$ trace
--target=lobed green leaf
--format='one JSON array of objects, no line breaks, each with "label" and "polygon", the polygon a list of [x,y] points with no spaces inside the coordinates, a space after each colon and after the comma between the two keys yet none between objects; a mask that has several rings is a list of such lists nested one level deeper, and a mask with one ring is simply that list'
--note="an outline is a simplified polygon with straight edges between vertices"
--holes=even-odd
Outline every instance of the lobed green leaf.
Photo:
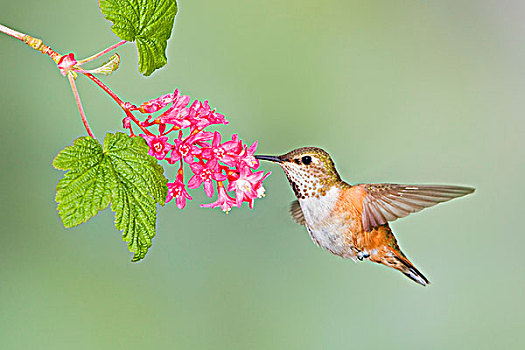
[{"label": "lobed green leaf", "polygon": [[73,145],[65,148],[54,158],[53,165],[56,169],[63,170],[79,169],[81,167],[86,168],[90,168],[95,165],[100,163],[103,156],[101,145],[94,139],[88,136],[75,140]]},{"label": "lobed green leaf", "polygon": [[166,51],[167,41],[171,35],[177,8],[176,0],[99,0],[99,6],[105,18],[114,23],[111,28],[115,34],[123,40],[130,41],[136,41],[137,48],[139,56],[139,71],[147,76],[151,75],[153,71],[162,67],[167,63]]},{"label": "lobed green leaf", "polygon": [[123,232],[123,240],[128,243],[128,249],[135,254],[132,261],[143,259],[151,245],[151,240],[155,234],[156,212],[156,203],[164,205],[167,192],[167,180],[163,175],[163,168],[158,164],[156,159],[148,155],[148,146],[142,138],[131,138],[122,133],[108,134],[104,141],[103,149],[111,165],[113,173],[112,180],[112,209],[115,213],[115,227]]},{"label": "lobed green leaf", "polygon": [[110,204],[110,192],[108,174],[102,151],[102,148],[98,142],[90,137],[83,137],[75,141],[73,146],[67,147],[56,156],[53,162],[54,167],[61,170],[69,170],[57,185],[57,191],[55,199],[58,204],[57,208],[60,216],[65,227],[72,227],[87,221],[101,210],[105,209]]},{"label": "lobed green leaf", "polygon": [[68,146],[55,157],[53,164],[55,168],[68,171],[57,185],[56,201],[59,214],[65,227],[72,227],[87,221],[110,204],[115,214],[115,227],[123,232],[123,240],[128,243],[128,249],[135,254],[132,261],[143,259],[151,245],[151,241],[155,234],[156,218],[156,203],[164,205],[167,192],[167,180],[163,174],[163,169],[154,157],[148,156],[148,146],[142,138],[131,138],[121,132],[116,134],[107,134],[102,147],[96,140],[89,137],[78,138],[72,146]]}]

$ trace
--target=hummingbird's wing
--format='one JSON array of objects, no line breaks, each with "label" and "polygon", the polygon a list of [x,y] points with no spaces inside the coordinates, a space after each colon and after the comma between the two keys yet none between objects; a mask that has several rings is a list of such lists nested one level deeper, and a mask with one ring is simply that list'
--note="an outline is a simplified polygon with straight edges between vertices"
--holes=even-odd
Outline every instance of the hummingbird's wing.
[{"label": "hummingbird's wing", "polygon": [[439,185],[411,185],[389,184],[358,184],[365,192],[362,215],[363,227],[365,231],[371,231],[373,228],[406,216],[410,214],[443,202],[472,193],[475,188],[457,186]]},{"label": "hummingbird's wing", "polygon": [[305,219],[302,210],[298,201],[299,200],[296,200],[291,203],[290,209],[290,213],[295,222],[301,225],[305,225]]}]

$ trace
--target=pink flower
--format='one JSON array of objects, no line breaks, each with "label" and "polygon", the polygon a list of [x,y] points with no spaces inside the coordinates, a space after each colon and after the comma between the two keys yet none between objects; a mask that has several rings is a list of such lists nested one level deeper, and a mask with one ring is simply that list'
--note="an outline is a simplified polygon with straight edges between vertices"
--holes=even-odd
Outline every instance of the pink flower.
[{"label": "pink flower", "polygon": [[228,124],[223,115],[212,110],[208,104],[208,101],[201,102],[196,99],[188,109],[189,113],[187,117],[191,124],[192,130],[197,129],[201,130],[208,126],[212,124]]},{"label": "pink flower", "polygon": [[155,119],[161,123],[168,124],[172,124],[182,129],[190,126],[191,122],[187,118],[189,111],[186,107],[190,101],[190,97],[185,95],[180,95],[180,93],[176,88],[174,95],[174,100],[173,105],[169,107],[170,108]]},{"label": "pink flower", "polygon": [[212,180],[218,181],[222,181],[226,180],[227,176],[221,173],[223,172],[218,165],[218,161],[215,159],[208,161],[204,166],[200,163],[194,163],[190,165],[191,168],[195,175],[189,180],[188,184],[188,188],[194,189],[199,187],[204,182],[204,190],[206,194],[211,198],[213,195],[213,185]]},{"label": "pink flower", "polygon": [[[207,117],[211,124],[225,124],[225,125],[229,123],[224,117],[224,115],[214,111],[210,111]],[[208,102],[209,101],[205,101],[206,105]]]},{"label": "pink flower", "polygon": [[229,166],[235,166],[236,164],[239,152],[242,150],[241,142],[238,140],[237,135],[232,136],[232,140],[228,141],[221,145],[221,134],[215,131],[211,147],[203,149],[202,156],[207,159],[216,159]]},{"label": "pink flower", "polygon": [[179,138],[174,140],[174,143],[172,147],[172,151],[171,156],[168,160],[169,163],[173,164],[177,162],[182,158],[183,158],[185,162],[190,164],[193,163],[193,157],[201,154],[202,150],[198,146],[194,145],[195,139],[194,137],[188,137],[184,139],[182,131],[180,129],[179,134]]},{"label": "pink flower", "polygon": [[174,93],[174,97],[173,104],[166,112],[166,114],[175,114],[179,113],[185,109],[189,103],[190,101],[190,96],[185,95],[181,95],[178,89],[175,89]]},{"label": "pink flower", "polygon": [[187,128],[191,126],[191,121],[187,118],[190,111],[186,108],[179,109],[181,110],[175,109],[171,109],[167,111],[155,119],[159,122],[165,124],[171,124],[176,126],[181,129]]},{"label": "pink flower", "polygon": [[202,103],[199,102],[199,103],[194,106],[199,109],[198,110],[198,111],[201,118],[206,118],[209,122],[211,124],[228,124],[228,121],[225,120],[224,115],[223,115],[212,110],[208,103],[208,101],[207,100]]},{"label": "pink flower", "polygon": [[123,128],[127,129],[131,129],[131,118],[129,116],[125,116],[127,117],[123,118],[122,122],[123,124]]},{"label": "pink flower", "polygon": [[166,202],[168,202],[175,198],[177,207],[180,209],[184,208],[186,204],[186,199],[192,200],[192,197],[188,193],[185,188],[182,174],[178,174],[174,182],[167,184],[168,190]]},{"label": "pink flower", "polygon": [[160,123],[167,124],[175,125],[176,126],[180,129],[184,129],[189,127],[191,126],[191,122],[183,116],[181,115],[162,115],[157,118],[157,119]]},{"label": "pink flower", "polygon": [[196,129],[202,130],[203,129],[211,124],[209,120],[206,118],[206,114],[203,114],[204,109],[200,106],[202,106],[201,101],[195,100],[188,110],[187,118],[190,123],[192,131]]},{"label": "pink flower", "polygon": [[201,147],[201,148],[208,147],[209,147],[209,145],[206,141],[212,140],[214,136],[214,133],[210,132],[201,131],[192,137],[194,143]]},{"label": "pink flower", "polygon": [[228,185],[228,191],[235,191],[236,203],[238,207],[241,207],[243,200],[249,203],[250,208],[253,208],[253,199],[264,196],[265,191],[262,182],[266,177],[270,175],[270,171],[266,176],[263,171],[253,173],[248,166],[241,164],[239,173],[239,177],[235,180],[231,180]]},{"label": "pink flower", "polygon": [[[144,134],[139,134],[148,144],[149,154],[160,160],[164,159],[171,164],[180,163],[180,169],[173,182],[167,184],[168,191],[166,201],[168,202],[174,199],[178,208],[184,208],[187,200],[193,200],[186,189],[196,189],[202,185],[207,196],[213,197],[215,185],[219,196],[214,202],[200,205],[207,208],[219,207],[227,213],[232,207],[239,207],[246,201],[251,209],[254,204],[254,199],[264,196],[263,180],[269,175],[261,171],[255,172],[260,163],[255,157],[257,141],[250,146],[244,144],[235,133],[230,140],[223,142],[221,133],[204,131],[208,126],[216,124],[228,124],[224,116],[209,106],[208,101],[193,101],[190,106],[190,97],[181,94],[177,88],[173,93],[166,94],[143,103],[138,107],[128,102],[121,104],[127,114],[123,120],[123,127],[129,130],[130,135],[135,137],[134,128],[139,127]],[[67,74],[72,70],[78,69],[72,53],[62,58],[59,64],[62,73]],[[183,173],[183,163],[189,164],[193,174],[184,178]],[[137,111],[143,113],[141,118],[137,119],[129,113]]]},{"label": "pink flower", "polygon": [[140,134],[140,136],[145,139],[150,149],[149,150],[148,154],[155,157],[160,160],[164,159],[166,155],[169,151],[171,149],[171,145],[167,143],[168,137],[164,136],[160,136]]},{"label": "pink flower", "polygon": [[132,111],[137,110],[139,109],[134,105],[129,102],[125,102],[124,104],[123,102],[122,108]]},{"label": "pink flower", "polygon": [[240,156],[240,161],[248,166],[249,168],[256,169],[259,167],[259,161],[255,158],[254,154],[256,151],[257,145],[257,141],[255,141],[248,149],[244,144],[244,149],[242,154]]},{"label": "pink flower", "polygon": [[159,97],[155,99],[145,102],[139,106],[138,110],[142,113],[153,113],[163,108],[173,100],[173,94],[167,94]]},{"label": "pink flower", "polygon": [[142,113],[153,113],[158,111],[166,106],[171,103],[173,104],[166,113],[176,109],[177,110],[186,107],[189,102],[190,97],[181,95],[178,89],[175,89],[174,93],[168,94],[163,95],[157,98],[143,103],[138,109]]},{"label": "pink flower", "polygon": [[71,71],[73,70],[74,66],[78,63],[74,57],[74,53],[69,53],[69,54],[62,56],[59,61],[57,65],[62,75],[65,76]]},{"label": "pink flower", "polygon": [[223,211],[227,213],[231,210],[232,207],[236,206],[236,201],[228,195],[223,185],[219,185],[218,188],[218,198],[215,202],[207,204],[202,204],[201,207],[208,208],[214,208],[218,206],[220,206]]}]

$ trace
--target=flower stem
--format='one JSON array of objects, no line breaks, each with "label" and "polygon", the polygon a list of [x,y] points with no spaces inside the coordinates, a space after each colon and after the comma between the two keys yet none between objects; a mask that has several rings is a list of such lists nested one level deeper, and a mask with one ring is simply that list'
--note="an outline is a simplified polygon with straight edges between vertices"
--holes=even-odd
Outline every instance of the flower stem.
[{"label": "flower stem", "polygon": [[0,24],[0,31],[5,33],[6,34],[23,41],[24,39],[25,34],[18,32],[12,29]]},{"label": "flower stem", "polygon": [[133,115],[129,109],[125,108],[124,103],[112,90],[101,81],[93,75],[82,70],[77,70],[86,76],[90,79],[106,92],[110,97],[114,99],[117,103],[123,110],[128,117],[135,122],[140,129],[148,135],[153,135],[149,130],[142,126],[139,120]]},{"label": "flower stem", "polygon": [[13,37],[25,42],[28,45],[34,49],[41,52],[42,54],[47,55],[54,61],[58,64],[62,56],[56,52],[48,46],[44,45],[41,39],[34,38],[29,35],[19,32],[0,24],[0,32],[2,32]]},{"label": "flower stem", "polygon": [[95,139],[94,135],[91,129],[88,124],[83,108],[74,79],[72,73],[68,73],[67,76],[74,94],[77,105],[84,125],[90,137],[94,138]]},{"label": "flower stem", "polygon": [[111,46],[96,54],[84,59],[78,61],[79,64],[83,64],[90,61],[95,59],[113,50],[126,43],[128,42],[124,40],[121,41]]}]

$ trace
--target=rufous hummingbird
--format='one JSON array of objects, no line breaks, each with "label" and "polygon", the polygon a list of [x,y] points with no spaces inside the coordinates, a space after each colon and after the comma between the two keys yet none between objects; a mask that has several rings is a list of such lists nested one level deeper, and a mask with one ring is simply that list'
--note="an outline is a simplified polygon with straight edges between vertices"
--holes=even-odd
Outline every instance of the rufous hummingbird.
[{"label": "rufous hummingbird", "polygon": [[350,185],[341,179],[329,154],[320,148],[312,147],[303,147],[280,156],[255,155],[257,159],[277,162],[283,169],[297,198],[291,205],[290,213],[297,223],[305,226],[315,244],[342,258],[349,258],[355,261],[365,259],[397,269],[414,281],[424,286],[429,283],[428,279],[410,262],[400,249],[388,223],[430,206],[472,193],[475,188],[445,185],[407,185],[383,183]]}]

